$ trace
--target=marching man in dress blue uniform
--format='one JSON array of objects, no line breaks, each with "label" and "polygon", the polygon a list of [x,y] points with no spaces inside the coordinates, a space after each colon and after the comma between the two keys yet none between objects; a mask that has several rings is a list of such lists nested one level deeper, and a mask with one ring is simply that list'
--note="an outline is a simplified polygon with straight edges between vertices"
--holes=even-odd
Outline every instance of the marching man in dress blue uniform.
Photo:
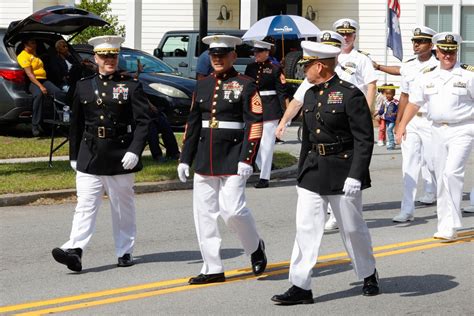
[{"label": "marching man in dress blue uniform", "polygon": [[247,180],[253,172],[252,165],[257,154],[263,128],[262,117],[263,109],[261,100],[254,80],[237,72],[232,66],[236,58],[235,46],[242,43],[241,38],[225,35],[216,35],[203,38],[203,42],[209,45],[209,53],[214,72],[205,78],[198,80],[188,121],[186,125],[181,156],[177,171],[180,180],[184,183],[189,175],[190,166],[194,165],[193,211],[197,236],[203,260],[203,266],[199,275],[190,279],[189,284],[202,284],[225,281],[224,268],[220,255],[221,240],[216,219],[221,216],[226,224],[236,233],[242,244],[246,254],[250,255],[253,273],[259,275],[264,272],[267,262],[263,241],[259,236],[253,216],[246,205],[245,188]]},{"label": "marching man in dress blue uniform", "polygon": [[71,270],[78,272],[82,270],[82,252],[90,240],[95,229],[97,213],[105,191],[110,199],[115,249],[119,267],[126,267],[134,264],[132,255],[136,233],[134,195],[134,173],[142,169],[140,157],[145,146],[148,129],[148,101],[139,82],[134,78],[117,73],[118,56],[123,38],[119,36],[100,36],[89,39],[89,44],[94,45],[95,59],[98,66],[98,73],[94,75],[80,80],[77,84],[73,102],[70,131],[70,165],[76,172],[77,202],[69,240],[59,248],[53,249],[52,254],[56,261],[65,265]]},{"label": "marching man in dress blue uniform", "polygon": [[273,64],[269,58],[270,51],[273,44],[262,41],[253,41],[253,49],[255,57],[255,62],[246,66],[245,75],[255,79],[263,105],[263,131],[258,154],[256,160],[256,164],[260,170],[260,181],[254,186],[257,188],[265,188],[269,186],[274,147],[276,138],[275,131],[279,120],[283,114],[283,110],[288,102],[288,98],[286,93],[285,80],[281,66]]},{"label": "marching man in dress blue uniform", "polygon": [[370,111],[363,93],[351,83],[341,80],[335,72],[340,49],[334,46],[313,42],[303,41],[301,45],[303,50],[303,59],[299,62],[304,64],[306,77],[313,86],[305,94],[303,106],[303,133],[297,181],[297,191],[298,197],[296,215],[297,230],[290,263],[289,280],[293,286],[283,294],[273,296],[272,301],[285,305],[314,303],[311,288],[311,276],[313,268],[317,261],[321,241],[324,231],[326,209],[329,202],[340,227],[340,232],[346,249],[351,259],[357,278],[365,280],[362,289],[363,295],[370,296],[379,294],[378,280],[373,253],[370,234],[362,215],[362,190],[371,186],[369,170],[374,140],[372,120]]}]

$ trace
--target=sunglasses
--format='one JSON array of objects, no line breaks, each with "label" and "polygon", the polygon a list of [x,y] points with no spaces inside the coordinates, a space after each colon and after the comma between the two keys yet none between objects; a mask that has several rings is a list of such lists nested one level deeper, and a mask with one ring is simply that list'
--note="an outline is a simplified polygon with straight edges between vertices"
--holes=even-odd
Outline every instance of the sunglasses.
[{"label": "sunglasses", "polygon": [[109,59],[114,59],[118,58],[118,54],[98,54],[99,57],[103,59],[106,59],[111,58]]},{"label": "sunglasses", "polygon": [[412,43],[423,44],[431,43],[431,40],[429,39],[414,39],[413,38]]}]

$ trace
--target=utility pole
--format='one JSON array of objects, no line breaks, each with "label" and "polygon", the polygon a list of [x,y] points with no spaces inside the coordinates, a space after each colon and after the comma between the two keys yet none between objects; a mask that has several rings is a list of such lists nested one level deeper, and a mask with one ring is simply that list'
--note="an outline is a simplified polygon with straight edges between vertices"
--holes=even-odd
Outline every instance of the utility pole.
[{"label": "utility pole", "polygon": [[199,33],[199,54],[200,54],[205,50],[205,46],[201,39],[207,36],[208,28],[208,1],[206,0],[201,0],[200,9]]}]

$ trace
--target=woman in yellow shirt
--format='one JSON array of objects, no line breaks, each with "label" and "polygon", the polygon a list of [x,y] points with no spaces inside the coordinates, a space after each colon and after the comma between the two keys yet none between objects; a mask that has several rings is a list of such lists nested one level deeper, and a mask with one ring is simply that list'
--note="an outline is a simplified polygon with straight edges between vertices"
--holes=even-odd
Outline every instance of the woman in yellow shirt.
[{"label": "woman in yellow shirt", "polygon": [[33,96],[32,130],[33,136],[38,136],[40,133],[39,126],[42,116],[42,111],[43,95],[53,95],[61,90],[48,80],[47,79],[46,72],[42,60],[36,56],[36,50],[37,44],[35,39],[24,39],[22,42],[24,46],[23,50],[17,57],[18,62],[25,72],[31,82],[29,89]]}]

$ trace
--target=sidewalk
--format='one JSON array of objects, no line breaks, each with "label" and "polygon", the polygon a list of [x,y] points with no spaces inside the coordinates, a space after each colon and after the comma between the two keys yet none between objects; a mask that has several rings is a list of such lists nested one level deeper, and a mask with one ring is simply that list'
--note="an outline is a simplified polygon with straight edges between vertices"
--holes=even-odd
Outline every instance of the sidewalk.
[{"label": "sidewalk", "polygon": [[[76,189],[68,189],[64,190],[60,190],[33,192],[29,193],[9,194],[0,195],[0,207],[24,205],[43,200],[52,200],[67,199],[75,197],[76,193]],[[193,184],[192,179],[188,179],[187,183],[182,183],[178,180],[155,182],[144,182],[135,184],[135,194],[158,192],[176,190],[191,189]],[[275,145],[275,151],[287,152],[297,157],[299,154],[300,145],[296,135],[298,126],[291,126],[287,131],[285,137],[286,143]],[[297,171],[297,166],[295,165],[290,167],[272,171],[271,175],[271,179],[282,179],[294,177]],[[50,157],[36,157],[33,158],[0,159],[0,163],[23,163],[35,161],[48,161]],[[248,180],[248,184],[256,183],[259,178],[259,173],[254,173]],[[53,161],[68,160],[69,156],[53,156]],[[145,151],[143,155],[150,155],[150,151]]]}]

